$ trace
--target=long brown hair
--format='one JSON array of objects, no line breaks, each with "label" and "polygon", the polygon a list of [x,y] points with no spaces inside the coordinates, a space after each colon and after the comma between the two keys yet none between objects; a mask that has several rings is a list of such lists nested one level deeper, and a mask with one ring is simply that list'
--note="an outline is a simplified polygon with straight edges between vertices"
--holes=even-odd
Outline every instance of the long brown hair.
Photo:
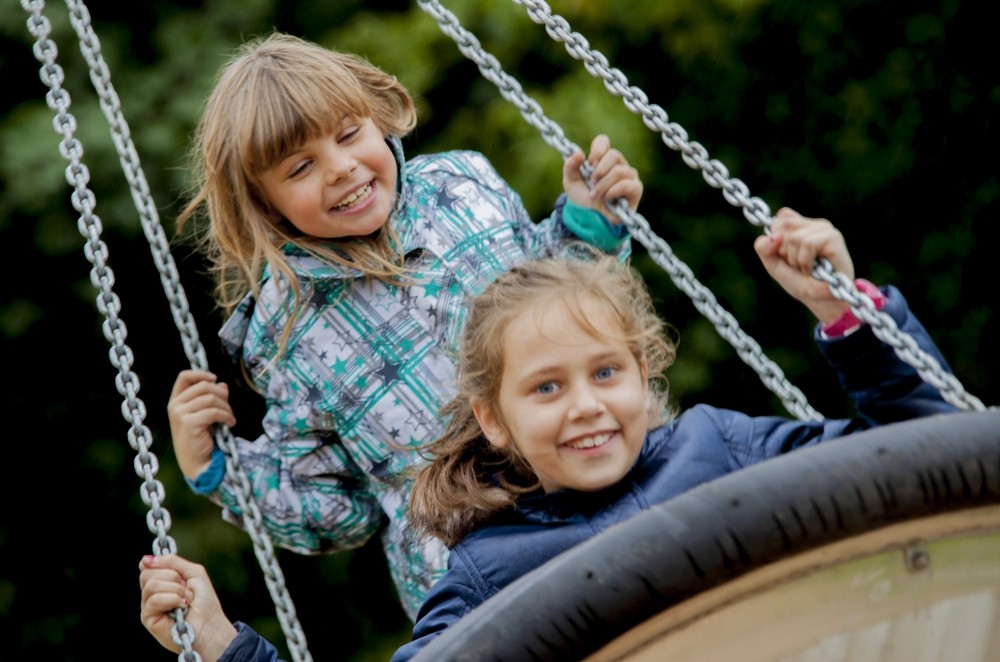
[{"label": "long brown hair", "polygon": [[432,461],[417,474],[409,506],[410,523],[416,535],[432,535],[451,547],[497,511],[512,507],[519,495],[538,489],[540,483],[530,467],[517,452],[514,443],[498,450],[487,441],[474,415],[471,402],[497,403],[504,366],[503,337],[510,322],[538,301],[562,301],[571,309],[579,325],[597,338],[600,334],[582,314],[584,300],[596,302],[608,311],[622,333],[614,339],[626,343],[638,362],[648,368],[650,426],[660,425],[673,414],[668,408],[668,385],[663,371],[675,360],[675,343],[668,337],[666,324],[658,317],[650,295],[637,271],[616,257],[603,255],[588,260],[577,257],[542,258],[521,263],[502,275],[471,303],[462,339],[457,366],[458,393],[441,411],[448,424],[443,436],[425,448]]},{"label": "long brown hair", "polygon": [[[221,70],[199,122],[190,155],[195,180],[192,197],[178,219],[178,233],[192,217],[207,216],[207,232],[195,233],[198,246],[206,255],[216,282],[216,303],[228,315],[249,291],[256,293],[266,266],[289,287],[293,303],[299,300],[299,285],[282,247],[288,243],[329,262],[357,269],[369,276],[394,282],[402,275],[402,255],[388,225],[371,237],[340,240],[321,240],[300,233],[288,223],[275,223],[273,212],[261,193],[260,176],[293,148],[332,129],[346,113],[371,118],[385,136],[403,137],[416,125],[416,112],[410,95],[396,79],[358,56],[330,50],[288,34],[275,33],[245,43]],[[290,315],[284,339],[295,316]]]}]

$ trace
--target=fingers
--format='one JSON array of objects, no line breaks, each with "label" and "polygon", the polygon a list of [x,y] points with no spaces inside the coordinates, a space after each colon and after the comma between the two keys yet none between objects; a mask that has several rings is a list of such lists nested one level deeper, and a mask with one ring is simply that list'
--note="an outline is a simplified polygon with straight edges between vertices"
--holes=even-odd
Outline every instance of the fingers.
[{"label": "fingers", "polygon": [[602,213],[613,223],[617,224],[620,220],[607,206],[608,200],[623,199],[632,211],[636,209],[643,193],[643,186],[636,169],[631,167],[621,152],[611,147],[610,139],[604,133],[593,138],[586,161],[591,166],[591,175],[589,183],[585,182],[580,169],[584,162],[584,154],[578,150],[565,160],[563,175],[565,188],[571,199],[577,204],[596,209]]},{"label": "fingers", "polygon": [[228,386],[223,383],[217,383],[215,375],[207,371],[185,370],[178,375],[167,405],[168,420],[176,458],[183,474],[193,481],[209,466],[214,445],[213,430],[214,425],[236,426],[236,419],[228,398]]},{"label": "fingers", "polygon": [[827,258],[835,270],[854,280],[854,268],[842,234],[826,219],[805,217],[790,208],[781,208],[775,216],[769,236],[759,236],[754,243],[754,248],[770,276],[792,296],[807,306],[822,323],[839,316],[847,306],[833,295],[827,283],[812,275],[817,258]]},{"label": "fingers", "polygon": [[191,387],[179,399],[168,401],[168,416],[173,423],[189,428],[202,429],[217,423],[231,426],[235,426],[235,417],[228,399],[228,389],[225,384],[213,385],[201,383]]},{"label": "fingers", "polygon": [[171,631],[173,623],[169,616],[176,608],[187,608],[186,619],[198,635],[195,642],[195,649],[203,659],[219,659],[237,635],[236,629],[226,616],[204,566],[189,561],[177,555],[152,556],[148,555],[140,560],[140,587],[142,592],[141,619],[144,625],[163,646],[176,652],[180,649],[172,640]]},{"label": "fingers", "polygon": [[178,609],[188,608],[193,595],[183,574],[171,566],[171,562],[162,556],[164,562],[160,563],[161,559],[151,556],[146,556],[139,562],[140,574],[139,580],[141,593],[140,620],[146,629],[165,647],[175,652],[179,651],[179,647],[172,641],[173,612]]},{"label": "fingers", "polygon": [[643,186],[636,169],[630,166],[627,160],[619,150],[612,148],[609,137],[601,133],[593,139],[588,161],[593,169],[591,179],[592,186],[590,196],[596,206],[603,201],[619,198],[625,199],[630,209],[636,210],[643,191]]},{"label": "fingers", "polygon": [[236,421],[229,400],[228,384],[216,382],[216,376],[210,372],[197,370],[185,370],[180,373],[175,381],[167,407],[170,423],[176,434],[188,434],[195,435],[215,424],[235,425]]},{"label": "fingers", "polygon": [[207,572],[202,565],[189,561],[183,557],[176,554],[166,554],[161,556],[145,555],[140,561],[139,567],[141,572],[140,581],[143,572],[149,571],[153,577],[159,574],[174,575],[183,580],[194,578],[207,578]]},{"label": "fingers", "polygon": [[179,397],[193,385],[203,382],[214,383],[217,381],[217,376],[207,370],[187,369],[180,372],[175,380],[170,397],[171,400]]},{"label": "fingers", "polygon": [[829,260],[835,270],[845,273],[850,279],[854,278],[853,264],[850,258],[843,235],[830,221],[824,218],[813,218],[805,217],[790,208],[781,208],[775,216],[771,234],[776,240],[773,247],[788,266],[804,274],[811,274],[817,259],[822,258]]}]

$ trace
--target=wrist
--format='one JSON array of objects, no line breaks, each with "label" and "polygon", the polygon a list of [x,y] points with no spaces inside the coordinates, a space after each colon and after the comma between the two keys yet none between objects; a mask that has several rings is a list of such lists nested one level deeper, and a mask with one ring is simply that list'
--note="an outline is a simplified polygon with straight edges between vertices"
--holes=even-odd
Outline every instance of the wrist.
[{"label": "wrist", "polygon": [[217,447],[213,447],[209,463],[205,469],[192,479],[185,475],[185,481],[188,485],[195,493],[205,495],[213,493],[221,483],[225,474],[225,457],[221,449]]},{"label": "wrist", "polygon": [[[821,332],[824,338],[838,338],[848,335],[860,327],[862,323],[848,307],[839,318],[821,326]],[[886,302],[886,298],[879,288],[869,281],[859,278],[854,283],[857,289],[871,298],[876,310],[881,310]]]}]

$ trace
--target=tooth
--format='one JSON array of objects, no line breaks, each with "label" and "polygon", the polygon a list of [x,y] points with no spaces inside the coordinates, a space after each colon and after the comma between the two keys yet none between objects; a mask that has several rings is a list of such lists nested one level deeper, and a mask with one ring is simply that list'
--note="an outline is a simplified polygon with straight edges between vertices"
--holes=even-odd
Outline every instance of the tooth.
[{"label": "tooth", "polygon": [[581,439],[571,445],[571,447],[579,449],[598,447],[604,445],[610,437],[610,433],[606,433],[598,435],[590,436]]},{"label": "tooth", "polygon": [[365,196],[370,190],[370,184],[365,184],[364,186],[358,189],[336,205],[336,208],[344,208],[349,206],[359,199]]}]

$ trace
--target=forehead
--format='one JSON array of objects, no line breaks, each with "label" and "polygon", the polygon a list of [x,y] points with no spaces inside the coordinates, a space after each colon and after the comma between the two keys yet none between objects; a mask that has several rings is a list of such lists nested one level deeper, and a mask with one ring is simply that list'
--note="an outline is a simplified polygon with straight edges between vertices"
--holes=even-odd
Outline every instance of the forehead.
[{"label": "forehead", "polygon": [[251,173],[261,173],[303,143],[333,130],[347,116],[367,117],[371,115],[371,108],[367,98],[358,90],[341,84],[332,76],[313,79],[304,76],[291,74],[283,76],[268,76],[259,82],[259,93],[251,106],[248,102],[245,110],[248,120],[242,132],[244,160]]},{"label": "forehead", "polygon": [[595,298],[584,295],[572,298],[553,298],[537,301],[508,324],[504,334],[504,350],[508,355],[520,348],[542,349],[546,346],[557,347],[581,347],[598,344],[621,344],[622,327],[620,322],[609,307]]}]

